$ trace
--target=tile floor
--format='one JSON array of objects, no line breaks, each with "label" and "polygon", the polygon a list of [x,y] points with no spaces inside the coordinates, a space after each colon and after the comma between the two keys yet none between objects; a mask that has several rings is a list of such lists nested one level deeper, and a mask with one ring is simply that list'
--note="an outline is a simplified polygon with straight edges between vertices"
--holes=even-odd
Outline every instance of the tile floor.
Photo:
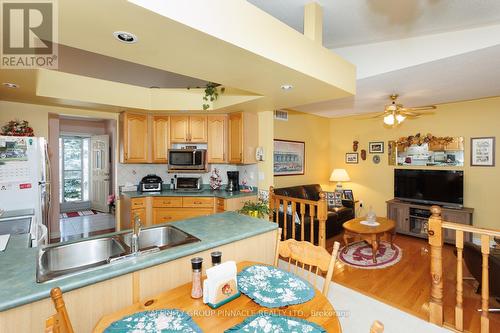
[{"label": "tile floor", "polygon": [[62,219],[60,221],[60,231],[61,235],[59,240],[54,239],[51,241],[62,241],[75,240],[80,238],[84,238],[100,234],[114,231],[115,227],[115,215],[100,213],[99,214]]}]

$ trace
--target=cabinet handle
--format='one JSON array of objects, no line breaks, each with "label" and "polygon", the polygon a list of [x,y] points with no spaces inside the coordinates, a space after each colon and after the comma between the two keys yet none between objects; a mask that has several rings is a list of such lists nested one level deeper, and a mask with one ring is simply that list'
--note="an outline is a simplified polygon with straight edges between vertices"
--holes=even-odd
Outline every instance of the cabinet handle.
[{"label": "cabinet handle", "polygon": [[192,203],[197,204],[202,204],[202,202],[200,201],[195,201]]}]

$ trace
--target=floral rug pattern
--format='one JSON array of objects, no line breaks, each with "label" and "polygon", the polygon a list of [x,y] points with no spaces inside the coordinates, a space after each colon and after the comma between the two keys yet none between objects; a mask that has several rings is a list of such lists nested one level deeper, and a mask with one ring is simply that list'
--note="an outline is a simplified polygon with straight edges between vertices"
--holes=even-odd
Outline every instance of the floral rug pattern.
[{"label": "floral rug pattern", "polygon": [[392,249],[390,243],[384,241],[380,241],[376,257],[377,263],[374,263],[372,259],[372,246],[366,242],[362,241],[348,245],[347,249],[347,253],[344,253],[345,247],[341,248],[339,252],[339,259],[344,263],[350,266],[363,269],[379,269],[388,267],[396,264],[401,260],[403,251],[394,243],[394,249]]}]

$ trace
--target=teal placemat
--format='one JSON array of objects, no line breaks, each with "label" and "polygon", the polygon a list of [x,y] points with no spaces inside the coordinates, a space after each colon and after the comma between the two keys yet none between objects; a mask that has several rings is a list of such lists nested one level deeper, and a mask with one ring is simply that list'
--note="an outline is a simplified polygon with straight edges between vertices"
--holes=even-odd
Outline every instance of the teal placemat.
[{"label": "teal placemat", "polygon": [[314,297],[315,293],[314,289],[310,283],[291,273],[272,266],[258,265],[255,265],[244,268],[237,276],[239,290],[259,304],[266,307],[273,308],[296,304],[304,303],[310,300]]},{"label": "teal placemat", "polygon": [[103,333],[123,333],[127,332],[146,333],[155,333],[159,332],[164,333],[172,332],[201,333],[202,331],[188,314],[182,311],[173,309],[166,309],[162,310],[155,310],[140,312],[123,318],[112,323]]},{"label": "teal placemat", "polygon": [[241,323],[225,331],[226,332],[234,333],[239,332],[266,333],[272,332],[273,333],[300,333],[304,332],[311,333],[325,333],[326,330],[314,323],[298,318],[291,317],[272,314],[258,314],[248,318]]}]

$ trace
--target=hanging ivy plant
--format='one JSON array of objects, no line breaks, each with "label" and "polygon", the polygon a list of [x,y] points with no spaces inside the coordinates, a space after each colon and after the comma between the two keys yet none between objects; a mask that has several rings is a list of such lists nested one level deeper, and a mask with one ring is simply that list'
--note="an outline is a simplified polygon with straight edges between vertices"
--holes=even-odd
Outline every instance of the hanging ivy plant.
[{"label": "hanging ivy plant", "polygon": [[225,89],[224,87],[221,87],[219,91],[219,84],[214,83],[212,82],[208,82],[206,86],[204,91],[205,95],[203,97],[203,101],[204,99],[205,103],[203,103],[203,110],[206,110],[210,108],[210,104],[207,102],[213,102],[217,100],[219,95],[219,93],[224,93]]}]

